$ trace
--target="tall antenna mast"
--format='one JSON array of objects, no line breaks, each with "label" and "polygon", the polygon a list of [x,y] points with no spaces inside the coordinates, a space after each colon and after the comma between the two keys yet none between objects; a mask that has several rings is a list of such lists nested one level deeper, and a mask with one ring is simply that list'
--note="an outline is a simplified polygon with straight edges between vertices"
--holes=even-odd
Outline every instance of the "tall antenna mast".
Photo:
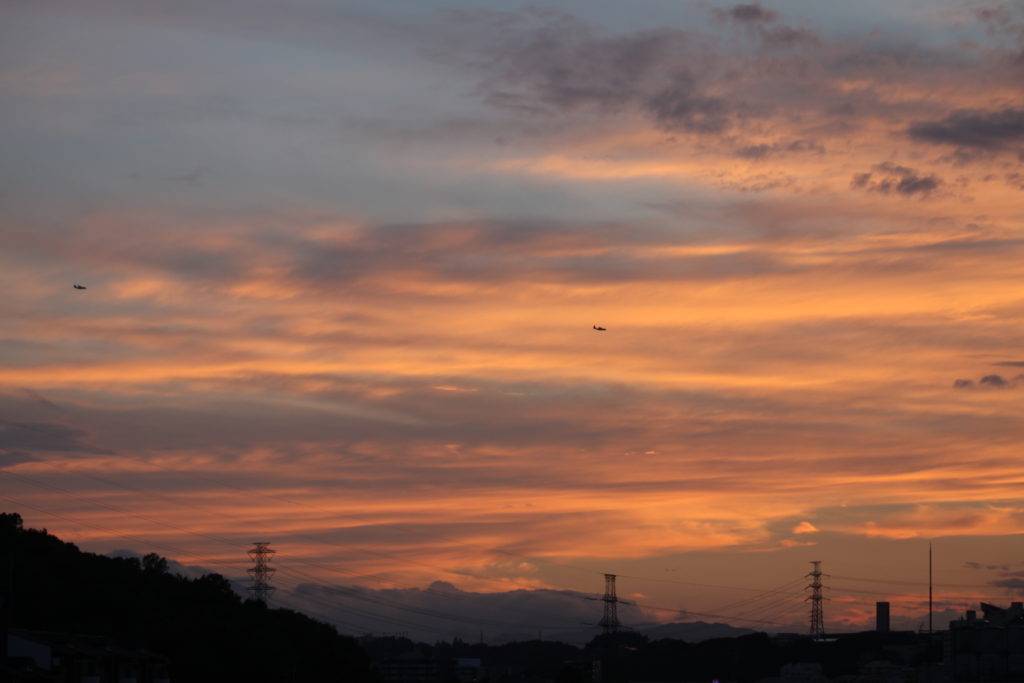
[{"label": "tall antenna mast", "polygon": [[602,628],[604,634],[609,634],[617,632],[620,627],[620,623],[617,614],[617,606],[618,602],[615,583],[616,578],[616,574],[605,574],[605,593],[603,598],[604,606],[604,612],[603,617],[599,624]]},{"label": "tall antenna mast", "polygon": [[929,552],[928,556],[929,562],[929,588],[928,611],[929,618],[928,625],[928,630],[929,634],[933,633],[933,586],[932,563],[932,545],[929,541]]},{"label": "tall antenna mast", "polygon": [[277,589],[268,583],[276,570],[268,566],[276,551],[269,548],[270,542],[254,542],[253,547],[248,551],[248,555],[256,565],[246,571],[253,578],[253,584],[249,589],[253,595],[253,599],[266,606],[270,594]]},{"label": "tall antenna mast", "polygon": [[823,637],[825,634],[823,623],[823,616],[822,605],[823,597],[822,592],[823,586],[821,581],[823,574],[820,567],[822,563],[821,561],[810,561],[814,569],[805,577],[810,577],[813,581],[806,587],[811,589],[811,595],[805,599],[811,601],[810,622],[810,633],[812,637],[817,638]]}]

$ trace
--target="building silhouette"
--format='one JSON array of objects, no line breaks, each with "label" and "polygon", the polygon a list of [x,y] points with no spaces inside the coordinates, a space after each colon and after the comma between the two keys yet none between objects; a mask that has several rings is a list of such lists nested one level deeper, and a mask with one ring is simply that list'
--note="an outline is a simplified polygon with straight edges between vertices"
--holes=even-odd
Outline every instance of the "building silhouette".
[{"label": "building silhouette", "polygon": [[60,681],[133,681],[137,683],[170,683],[169,662],[167,657],[130,642],[112,637],[12,629],[7,634],[7,651],[0,675],[0,680],[15,682]]},{"label": "building silhouette", "polygon": [[876,602],[876,632],[881,633],[888,633],[890,630],[890,603],[887,601]]},{"label": "building silhouette", "polygon": [[1013,602],[1007,609],[981,602],[982,618],[973,610],[969,610],[961,619],[951,622],[946,637],[944,658],[953,681],[996,683],[1000,682],[1024,681],[1024,602]]}]

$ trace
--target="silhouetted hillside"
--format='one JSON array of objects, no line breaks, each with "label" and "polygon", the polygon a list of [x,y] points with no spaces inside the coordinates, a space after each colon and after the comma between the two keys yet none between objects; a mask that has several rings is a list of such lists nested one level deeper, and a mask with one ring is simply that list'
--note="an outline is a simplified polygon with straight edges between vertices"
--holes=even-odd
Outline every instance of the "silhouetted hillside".
[{"label": "silhouetted hillside", "polygon": [[367,656],[354,639],[339,635],[333,627],[291,610],[269,609],[254,601],[243,601],[233,592],[227,579],[217,573],[191,579],[169,573],[166,560],[152,553],[142,558],[113,558],[82,551],[41,530],[24,529],[20,515],[0,513],[0,560],[5,598],[11,597],[11,625],[16,628],[114,637],[143,645],[170,658],[172,680],[200,683],[239,680],[275,682],[288,681],[374,681]]},{"label": "silhouetted hillside", "polygon": [[651,640],[671,639],[694,643],[712,639],[737,637],[754,634],[754,630],[748,628],[736,627],[723,623],[709,623],[701,621],[695,622],[674,622],[643,629],[640,631]]}]

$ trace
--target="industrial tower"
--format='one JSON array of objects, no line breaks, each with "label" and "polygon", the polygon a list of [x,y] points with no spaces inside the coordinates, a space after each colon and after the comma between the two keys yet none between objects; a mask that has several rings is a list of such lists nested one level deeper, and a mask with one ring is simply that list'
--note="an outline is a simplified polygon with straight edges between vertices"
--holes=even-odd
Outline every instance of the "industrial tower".
[{"label": "industrial tower", "polygon": [[822,592],[823,586],[821,581],[823,574],[820,567],[822,563],[821,561],[810,561],[813,566],[813,570],[805,576],[812,578],[811,584],[807,586],[812,591],[810,596],[806,600],[811,600],[810,625],[810,635],[815,638],[823,637],[825,634],[823,623],[822,603],[823,599]]},{"label": "industrial tower", "polygon": [[269,563],[275,554],[275,550],[269,548],[270,542],[254,542],[253,548],[248,551],[248,555],[256,565],[246,571],[253,578],[253,585],[248,589],[252,592],[254,600],[266,605],[270,594],[276,589],[268,583],[276,570],[269,567]]},{"label": "industrial tower", "polygon": [[620,627],[620,623],[617,614],[617,607],[618,601],[615,584],[616,574],[605,574],[605,593],[603,597],[604,607],[604,612],[603,617],[599,624],[602,628],[604,634],[616,633]]}]

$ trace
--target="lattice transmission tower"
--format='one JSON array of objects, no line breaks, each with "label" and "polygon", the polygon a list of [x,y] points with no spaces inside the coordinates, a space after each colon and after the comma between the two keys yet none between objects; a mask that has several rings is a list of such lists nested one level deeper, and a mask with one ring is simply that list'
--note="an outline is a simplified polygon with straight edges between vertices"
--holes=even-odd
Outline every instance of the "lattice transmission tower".
[{"label": "lattice transmission tower", "polygon": [[615,633],[620,629],[620,624],[617,613],[617,606],[619,601],[616,595],[616,574],[605,574],[605,593],[602,599],[604,603],[604,614],[599,624],[605,634]]},{"label": "lattice transmission tower", "polygon": [[822,607],[823,597],[822,592],[824,587],[822,583],[822,577],[827,575],[823,574],[821,570],[822,561],[810,561],[814,569],[805,576],[812,579],[811,583],[807,586],[811,591],[811,595],[805,599],[811,601],[810,622],[810,632],[811,636],[817,638],[825,635],[823,623],[823,614]]},{"label": "lattice transmission tower", "polygon": [[256,565],[246,571],[252,577],[253,583],[249,588],[252,593],[254,600],[266,605],[270,594],[277,589],[269,584],[270,580],[276,570],[268,566],[276,551],[269,548],[270,542],[254,542],[253,547],[248,551],[248,555]]}]

